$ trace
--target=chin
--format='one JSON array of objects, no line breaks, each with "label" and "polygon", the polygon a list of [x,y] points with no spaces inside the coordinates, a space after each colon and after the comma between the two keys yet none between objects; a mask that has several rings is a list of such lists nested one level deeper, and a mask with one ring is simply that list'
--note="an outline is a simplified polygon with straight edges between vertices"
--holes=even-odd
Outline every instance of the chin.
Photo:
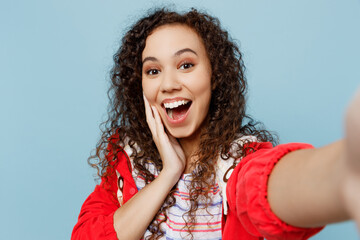
[{"label": "chin", "polygon": [[183,131],[174,130],[170,130],[170,132],[168,129],[168,133],[170,133],[170,135],[178,139],[185,138],[189,137],[191,134],[187,134]]},{"label": "chin", "polygon": [[172,136],[178,139],[183,139],[195,137],[195,135],[196,131],[192,129],[176,128],[177,129],[171,128],[173,129],[167,129],[167,132]]}]

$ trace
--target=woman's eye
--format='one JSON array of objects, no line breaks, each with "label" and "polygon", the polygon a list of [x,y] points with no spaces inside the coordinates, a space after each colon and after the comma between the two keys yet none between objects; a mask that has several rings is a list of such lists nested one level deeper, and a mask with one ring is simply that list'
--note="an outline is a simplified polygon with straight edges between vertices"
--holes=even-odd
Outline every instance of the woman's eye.
[{"label": "woman's eye", "polygon": [[180,67],[179,69],[188,69],[194,66],[194,64],[190,63],[183,63]]},{"label": "woman's eye", "polygon": [[151,69],[145,72],[149,75],[155,75],[159,73],[160,71],[156,69]]}]

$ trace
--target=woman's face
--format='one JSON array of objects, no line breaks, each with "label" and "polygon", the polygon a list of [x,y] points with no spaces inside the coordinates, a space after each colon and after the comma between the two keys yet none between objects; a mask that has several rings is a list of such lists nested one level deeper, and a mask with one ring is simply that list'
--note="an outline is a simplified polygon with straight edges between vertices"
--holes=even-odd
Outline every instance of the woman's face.
[{"label": "woman's face", "polygon": [[211,66],[202,40],[194,30],[187,26],[178,24],[161,26],[153,31],[146,40],[146,44],[142,54],[142,60],[143,64],[142,73],[142,85],[144,93],[150,104],[156,107],[168,132],[173,136],[177,138],[184,138],[191,137],[198,133],[208,113],[211,96]]}]

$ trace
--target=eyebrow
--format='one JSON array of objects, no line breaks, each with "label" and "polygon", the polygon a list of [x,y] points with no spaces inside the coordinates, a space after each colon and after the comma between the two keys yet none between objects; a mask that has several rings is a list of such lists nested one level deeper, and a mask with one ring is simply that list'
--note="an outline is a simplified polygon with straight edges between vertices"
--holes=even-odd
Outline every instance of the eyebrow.
[{"label": "eyebrow", "polygon": [[186,52],[190,52],[196,55],[198,54],[193,50],[189,48],[185,48],[183,49],[182,49],[178,51],[173,55],[178,56]]},{"label": "eyebrow", "polygon": [[[183,49],[182,49],[178,51],[173,55],[175,56],[179,56],[184,53],[186,52],[190,52],[196,55],[197,56],[199,55],[193,50],[189,48],[185,48]],[[144,60],[142,62],[143,65],[146,61],[151,61],[158,62],[159,60],[157,58],[151,56],[144,58]]]},{"label": "eyebrow", "polygon": [[146,57],[142,62],[143,65],[146,61],[151,61],[158,62],[158,59],[154,57],[149,56],[151,57]]}]

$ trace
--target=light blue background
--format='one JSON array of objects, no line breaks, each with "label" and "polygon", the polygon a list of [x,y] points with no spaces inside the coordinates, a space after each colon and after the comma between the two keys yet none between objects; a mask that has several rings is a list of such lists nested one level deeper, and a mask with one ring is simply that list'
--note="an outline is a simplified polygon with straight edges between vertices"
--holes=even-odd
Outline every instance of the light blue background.
[{"label": "light blue background", "polygon": [[[93,178],[95,172],[85,162],[99,137],[99,123],[105,119],[107,102],[106,96],[108,72],[112,65],[112,57],[126,28],[152,6],[157,5],[159,1],[81,1],[63,0],[55,1],[43,0],[21,1],[17,0],[5,1],[0,3],[0,160],[0,239],[69,239],[82,204],[95,185]],[[183,0],[176,4],[178,10],[194,6],[203,9],[218,17],[234,39],[239,39],[244,54],[250,88],[249,101],[251,114],[263,121],[268,128],[279,133],[282,142],[301,141],[321,146],[341,138],[343,117],[346,106],[360,81],[360,2],[356,0],[342,1],[338,0],[298,1],[279,0],[267,1],[197,1]],[[329,226],[314,239],[358,239],[354,223],[344,223]]]}]

